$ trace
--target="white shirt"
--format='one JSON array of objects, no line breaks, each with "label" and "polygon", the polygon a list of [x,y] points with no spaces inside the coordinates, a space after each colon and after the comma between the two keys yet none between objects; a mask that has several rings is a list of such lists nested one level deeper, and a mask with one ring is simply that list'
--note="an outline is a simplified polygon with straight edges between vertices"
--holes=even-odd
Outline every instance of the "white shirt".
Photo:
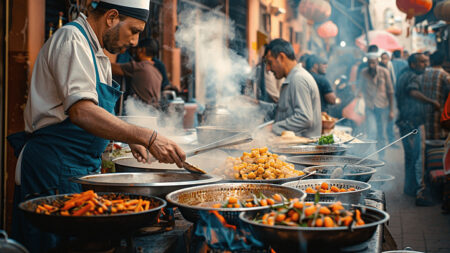
[{"label": "white shirt", "polygon": [[[94,64],[90,47],[83,34],[74,26],[64,26],[55,32],[51,38],[47,41],[41,49],[35,63],[31,80],[28,99],[24,113],[25,129],[26,132],[32,132],[43,127],[59,123],[63,121],[68,117],[67,112],[70,107],[76,102],[80,100],[90,100],[98,104],[98,95],[96,89],[96,80]],[[100,81],[103,83],[111,85],[112,81],[111,65],[109,59],[104,53],[95,34],[86,19],[86,15],[83,14],[75,20],[84,28],[93,48],[96,58]],[[20,186],[22,153],[25,148],[24,146],[19,156],[16,166],[15,183]]]},{"label": "white shirt", "polygon": [[[80,100],[91,100],[98,104],[98,97],[96,89],[95,69],[93,63],[92,54],[88,43],[82,33],[74,26],[64,26],[55,32],[53,36],[46,42],[40,51],[35,63],[32,76],[29,94],[24,114],[25,126],[25,132],[32,132],[46,126],[62,122],[68,117],[67,112],[70,107],[76,102]],[[100,81],[107,84],[111,85],[112,81],[112,77],[110,61],[103,51],[94,32],[83,14],[76,20],[85,30],[92,44],[96,57]]]}]

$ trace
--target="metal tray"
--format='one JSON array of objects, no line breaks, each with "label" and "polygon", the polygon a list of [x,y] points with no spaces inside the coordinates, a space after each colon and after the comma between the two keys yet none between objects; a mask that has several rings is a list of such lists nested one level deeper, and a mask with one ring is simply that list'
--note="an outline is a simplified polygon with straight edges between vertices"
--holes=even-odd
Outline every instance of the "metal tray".
[{"label": "metal tray", "polygon": [[[296,156],[288,157],[286,161],[295,165],[296,169],[301,170],[305,167],[313,166],[326,165],[332,165],[345,166],[346,164],[350,165],[359,162],[362,158],[351,156],[343,156],[321,155],[313,155],[311,156]],[[362,162],[358,165],[361,165],[375,168],[378,167],[384,166],[384,162],[376,160],[371,159],[367,159]]]},{"label": "metal tray", "polygon": [[343,154],[347,150],[347,146],[329,145],[298,145],[300,146],[282,147],[274,147],[271,149],[272,153],[282,154],[289,155],[323,155],[327,154],[332,155],[339,155]]},{"label": "metal tray", "polygon": [[141,173],[113,173],[89,175],[72,179],[74,182],[82,185],[83,190],[87,190],[91,189],[97,192],[122,192],[145,195],[149,195],[164,198],[169,193],[176,190],[188,187],[214,183],[222,180],[222,178],[207,174],[196,174],[184,172],[147,173],[143,172]]},{"label": "metal tray", "polygon": [[350,229],[347,227],[335,227],[331,228],[321,227],[294,227],[277,225],[273,226],[266,225],[255,222],[254,218],[262,212],[266,212],[269,210],[265,210],[258,212],[244,212],[239,215],[240,220],[247,224],[251,227],[252,233],[255,236],[268,247],[272,247],[277,252],[336,252],[339,248],[354,245],[368,241],[373,235],[379,225],[386,223],[389,219],[389,214],[385,212],[372,207],[356,205],[351,205],[343,204],[347,209],[350,207],[358,207],[363,210],[362,217],[366,223],[365,225],[353,227]]},{"label": "metal tray", "polygon": [[[140,228],[152,225],[157,222],[161,209],[166,206],[166,201],[156,197],[122,193],[133,198],[140,198],[150,200],[159,204],[157,207],[146,211],[135,213],[108,215],[82,216],[71,216],[49,215],[34,212],[38,204],[46,203],[49,204],[58,199],[63,199],[66,194],[55,195],[37,198],[26,201],[19,204],[19,208],[23,211],[26,218],[35,226],[41,230],[61,235],[74,236],[85,238],[88,237],[97,238],[101,237],[103,238],[116,237],[120,238],[130,235]],[[97,194],[108,194],[112,192],[97,192]]]},{"label": "metal tray", "polygon": [[254,207],[248,208],[213,208],[212,206],[217,203],[222,203],[226,201],[228,197],[233,196],[237,197],[238,199],[245,198],[252,198],[252,194],[262,193],[267,196],[271,196],[276,193],[281,194],[287,198],[298,198],[302,200],[305,198],[306,194],[301,190],[279,185],[267,184],[243,183],[225,183],[221,184],[215,184],[199,186],[178,190],[167,195],[166,200],[171,204],[178,207],[183,216],[186,220],[196,223],[200,218],[200,212],[209,216],[209,211],[215,210],[219,212],[226,220],[229,224],[235,224],[239,221],[238,216],[241,211],[255,211],[269,208],[269,206]]},{"label": "metal tray", "polygon": [[[349,192],[325,193],[320,193],[320,197],[319,201],[324,202],[333,202],[340,201],[344,203],[359,204],[362,199],[371,187],[371,185],[367,183],[352,180],[336,179],[312,179],[308,180],[303,180],[299,182],[289,182],[282,185],[295,188],[304,191],[309,187],[315,189],[316,186],[320,186],[325,181],[330,187],[335,186],[339,188],[343,188],[347,189],[352,187],[357,190]],[[307,193],[306,201],[314,201],[315,194]]]},{"label": "metal tray", "polygon": [[[363,182],[367,182],[372,176],[376,171],[376,169],[369,167],[358,165],[346,165],[342,179],[354,180]],[[312,175],[312,179],[325,179],[329,178],[334,170],[339,167],[343,169],[343,166],[329,165],[324,165],[322,166],[314,166],[305,168],[304,171],[306,173],[310,173],[316,170],[316,174]]]}]

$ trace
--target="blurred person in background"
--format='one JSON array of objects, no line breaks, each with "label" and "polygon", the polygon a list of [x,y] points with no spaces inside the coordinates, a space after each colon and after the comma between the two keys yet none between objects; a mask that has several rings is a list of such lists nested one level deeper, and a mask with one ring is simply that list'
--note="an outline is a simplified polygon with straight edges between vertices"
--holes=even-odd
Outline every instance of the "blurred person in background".
[{"label": "blurred person in background", "polygon": [[391,77],[391,80],[394,87],[395,85],[396,79],[395,74],[392,63],[390,59],[390,57],[388,53],[387,52],[383,52],[380,57],[380,66],[384,67],[388,69]]},{"label": "blurred person in background", "polygon": [[266,70],[266,65],[263,56],[264,50],[266,45],[260,49],[262,49],[260,63],[257,64],[253,70],[252,77],[253,75],[253,81],[256,82],[257,92],[256,96],[258,100],[270,103],[277,103],[279,98],[281,86],[284,80],[284,78],[277,80],[272,72]]},{"label": "blurred person in background", "polygon": [[423,107],[423,103],[432,103],[437,109],[440,107],[439,103],[428,98],[421,91],[422,88],[420,75],[424,74],[428,60],[424,54],[420,53],[414,53],[408,59],[408,66],[399,77],[396,87],[395,93],[399,114],[396,124],[399,128],[401,136],[405,135],[417,128],[418,134],[412,135],[402,140],[404,150],[405,170],[404,193],[407,195],[416,197],[416,205],[421,206],[427,206],[432,205],[432,201],[425,194],[426,189],[424,177],[424,159],[425,134],[424,123],[425,117]]},{"label": "blurred person in background", "polygon": [[410,51],[404,50],[403,51],[402,57],[404,60],[408,60],[410,55],[409,52]]},{"label": "blurred person in background", "polygon": [[[360,78],[358,82],[359,95],[363,95],[366,106],[366,117],[365,128],[368,132],[366,133],[373,138],[376,136],[377,143],[376,145],[378,150],[386,144],[386,129],[389,121],[394,120],[394,91],[389,72],[386,68],[379,66],[378,57],[377,53],[367,53],[368,63],[368,67],[364,68],[361,72]],[[383,151],[379,153],[380,159],[384,160],[384,153]],[[375,125],[376,129],[371,128]]]},{"label": "blurred person in background", "polygon": [[307,59],[312,55],[308,53],[304,53],[299,59],[299,63],[301,63],[303,68],[306,68],[306,63]]},{"label": "blurred person in background", "polygon": [[447,97],[443,111],[441,115],[441,126],[449,132],[449,133],[445,142],[444,150],[443,163],[445,179],[444,178],[443,200],[442,209],[445,214],[450,214],[450,92]]},{"label": "blurred person in background", "polygon": [[336,96],[333,90],[331,85],[325,76],[327,68],[327,61],[319,56],[315,55],[310,55],[306,61],[306,68],[313,77],[319,89],[320,94],[321,106],[321,111],[329,113],[329,105],[333,105],[336,104]]},{"label": "blurred person in background", "polygon": [[286,78],[281,88],[279,100],[277,104],[270,104],[269,112],[266,118],[276,120],[272,127],[272,131],[279,136],[284,131],[293,131],[296,135],[309,137],[320,136],[322,128],[320,97],[319,91],[314,79],[296,60],[294,50],[290,43],[282,39],[275,39],[270,42],[265,50],[264,56],[267,70],[272,72],[277,79]]},{"label": "blurred person in background", "polygon": [[130,79],[129,88],[130,86],[129,96],[132,96],[156,108],[159,108],[159,103],[161,95],[161,90],[163,79],[161,72],[157,69],[153,60],[154,50],[154,45],[151,39],[140,40],[136,50],[136,61],[132,61],[120,64],[116,63],[111,64],[113,74],[115,75],[128,77]]},{"label": "blurred person in background", "polygon": [[[402,54],[400,50],[395,50],[392,55],[392,59],[391,61],[393,66],[394,72],[395,80],[398,80],[400,74],[404,69],[408,67],[408,63],[406,60],[402,59],[401,54]],[[394,85],[395,87],[395,84]]]},{"label": "blurred person in background", "polygon": [[[365,54],[362,60],[361,59],[361,64],[358,65],[357,73],[356,74],[356,81],[358,81],[360,77],[361,72],[364,68],[368,67],[368,60],[366,55]],[[378,58],[379,54],[379,49],[377,45],[369,45],[369,47],[367,49],[367,54],[371,53],[373,55],[377,55]]]},{"label": "blurred person in background", "polygon": [[[450,75],[441,68],[445,60],[445,55],[439,51],[437,51],[430,55],[430,61],[431,67],[427,68],[421,78],[422,91],[425,96],[435,101],[441,105],[444,105],[450,90]],[[431,103],[426,103],[424,106],[426,138],[428,140],[441,140],[447,138],[447,131],[441,128],[440,119],[441,111],[437,110],[435,105]]]}]

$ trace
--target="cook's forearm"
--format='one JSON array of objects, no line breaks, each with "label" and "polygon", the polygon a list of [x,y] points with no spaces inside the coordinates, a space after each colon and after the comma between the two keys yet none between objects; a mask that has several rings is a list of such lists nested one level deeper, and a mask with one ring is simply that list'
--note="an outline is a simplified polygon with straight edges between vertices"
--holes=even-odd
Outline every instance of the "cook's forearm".
[{"label": "cook's forearm", "polygon": [[129,124],[121,120],[108,112],[91,101],[87,100],[81,100],[72,105],[69,111],[70,120],[76,125],[90,133],[99,137],[110,140],[114,140],[131,144],[137,144],[145,146],[148,146],[148,141],[152,133],[152,130]]}]

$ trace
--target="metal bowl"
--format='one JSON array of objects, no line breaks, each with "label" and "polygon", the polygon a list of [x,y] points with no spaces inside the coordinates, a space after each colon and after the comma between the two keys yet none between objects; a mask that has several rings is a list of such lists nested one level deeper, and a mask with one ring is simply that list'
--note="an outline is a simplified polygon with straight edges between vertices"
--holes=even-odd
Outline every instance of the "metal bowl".
[{"label": "metal bowl", "polygon": [[[343,156],[321,155],[314,155],[310,156],[294,156],[286,158],[286,162],[293,163],[298,170],[302,170],[306,167],[312,166],[333,165],[343,166],[348,165],[354,164],[360,161],[362,158],[351,156]],[[359,165],[370,167],[374,168],[384,166],[384,162],[376,160],[371,159],[367,159],[362,162]]]},{"label": "metal bowl", "polygon": [[361,142],[352,142],[347,144],[349,147],[350,148],[346,151],[349,153],[356,155],[363,155],[367,153],[371,148],[374,148],[374,152],[375,150],[377,141],[375,140],[365,139],[361,139],[360,138]]},{"label": "metal bowl", "polygon": [[383,185],[394,180],[396,178],[392,175],[388,174],[375,174],[377,175],[373,175],[373,177],[367,182],[375,189],[379,189],[383,187]]},{"label": "metal bowl", "polygon": [[[342,179],[354,180],[364,182],[368,182],[369,180],[376,171],[376,169],[369,167],[358,165],[346,165]],[[314,179],[323,179],[330,178],[332,172],[338,167],[343,168],[343,166],[329,165],[325,165],[323,166],[314,166],[305,168],[304,171],[306,173],[310,173],[316,170],[316,173],[311,177]]]},{"label": "metal bowl", "polygon": [[213,208],[212,206],[217,203],[222,203],[226,201],[228,197],[234,196],[240,199],[253,198],[253,194],[257,194],[261,193],[267,196],[271,196],[276,193],[281,194],[287,198],[298,198],[302,200],[305,198],[306,194],[301,190],[279,185],[269,184],[241,183],[225,183],[221,184],[215,184],[192,187],[179,190],[171,193],[166,196],[166,200],[171,204],[178,207],[183,216],[186,220],[196,223],[200,218],[200,213],[207,214],[211,211],[218,211],[226,220],[229,224],[235,224],[239,221],[238,216],[241,211],[255,211],[269,208],[269,206],[265,206],[246,208]]},{"label": "metal bowl", "polygon": [[253,234],[268,247],[272,247],[277,252],[328,252],[322,250],[325,248],[334,252],[343,247],[354,245],[365,242],[371,238],[379,225],[386,223],[389,219],[389,214],[385,212],[372,207],[356,205],[357,206],[344,204],[345,208],[354,207],[360,207],[362,210],[362,218],[366,223],[365,225],[353,227],[350,229],[347,227],[335,227],[331,228],[321,227],[294,227],[277,225],[273,226],[266,225],[255,222],[254,218],[258,216],[263,212],[269,212],[265,210],[258,212],[244,212],[239,215],[240,220],[247,224],[251,227]]},{"label": "metal bowl", "polygon": [[[371,185],[367,183],[352,180],[336,179],[312,179],[308,180],[304,180],[297,182],[289,182],[282,185],[295,188],[304,191],[309,187],[315,189],[316,186],[320,186],[325,181],[330,187],[335,186],[339,188],[343,188],[347,189],[352,187],[357,190],[349,192],[325,193],[320,193],[320,202],[333,202],[340,201],[344,203],[356,204],[360,203],[361,199],[368,191],[371,187]],[[314,201],[315,194],[307,193],[306,201]]]},{"label": "metal bowl", "polygon": [[195,174],[184,172],[147,173],[143,172],[141,173],[113,173],[89,175],[73,179],[74,182],[82,185],[83,190],[87,190],[91,189],[98,192],[100,191],[109,192],[123,192],[136,194],[157,196],[163,198],[170,192],[180,189],[193,186],[215,183],[223,179],[222,178],[207,174]]},{"label": "metal bowl", "polygon": [[281,147],[275,147],[270,150],[274,153],[288,155],[326,155],[324,154],[333,155],[341,155],[345,153],[347,149],[347,147],[346,146],[338,145],[297,145],[299,146]]},{"label": "metal bowl", "polygon": [[[156,223],[161,209],[165,207],[167,203],[163,199],[150,196],[121,193],[116,193],[130,196],[132,198],[140,198],[149,200],[158,205],[157,207],[143,212],[122,214],[108,215],[78,216],[71,216],[49,215],[35,212],[37,205],[43,203],[50,204],[57,200],[62,200],[67,194],[62,194],[36,198],[20,203],[19,207],[24,213],[26,218],[35,226],[41,230],[61,235],[96,238],[101,237],[103,238],[128,236],[140,228],[148,226]],[[98,195],[109,194],[112,192],[97,192]]]}]

